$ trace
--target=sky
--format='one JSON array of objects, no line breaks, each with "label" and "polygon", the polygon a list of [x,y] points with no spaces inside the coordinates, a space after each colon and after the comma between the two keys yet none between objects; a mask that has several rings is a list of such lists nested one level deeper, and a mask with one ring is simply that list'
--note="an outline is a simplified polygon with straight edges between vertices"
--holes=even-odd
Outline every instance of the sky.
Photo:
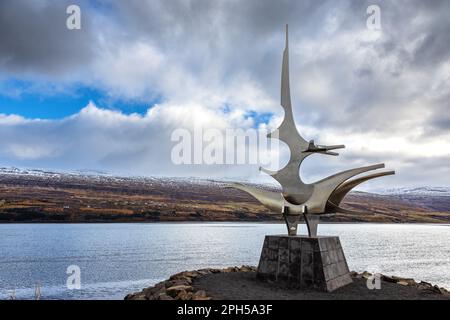
[{"label": "sky", "polygon": [[[117,1],[107,0],[1,0],[0,5],[0,166],[65,170],[98,170],[124,175],[188,176],[269,181],[258,169],[258,165],[176,165],[171,160],[171,134],[178,128],[192,129],[197,126],[223,131],[230,128],[271,130],[282,122],[283,113],[280,103],[280,77],[285,24],[289,24],[291,91],[295,118],[300,134],[321,144],[346,144],[339,157],[316,155],[306,159],[300,173],[308,183],[345,169],[384,162],[388,168],[396,170],[396,175],[368,183],[367,188],[391,188],[409,186],[449,186],[450,168],[450,18],[450,2],[445,0],[350,1],[346,0],[314,1],[226,0]],[[66,7],[73,3],[81,8],[81,30],[68,30]],[[367,28],[367,6],[379,5],[381,31]],[[282,148],[279,157],[287,160],[288,152]]]}]

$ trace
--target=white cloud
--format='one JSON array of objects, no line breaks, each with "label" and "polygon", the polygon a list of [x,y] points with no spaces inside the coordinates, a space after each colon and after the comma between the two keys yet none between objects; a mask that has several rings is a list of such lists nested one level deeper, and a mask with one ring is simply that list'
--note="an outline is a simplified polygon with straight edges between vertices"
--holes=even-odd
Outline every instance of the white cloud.
[{"label": "white cloud", "polygon": [[[227,114],[196,104],[178,104],[156,105],[143,116],[136,114],[126,115],[118,111],[100,109],[91,102],[77,114],[61,120],[26,120],[17,116],[0,117],[0,142],[3,147],[0,151],[0,159],[4,164],[40,167],[46,167],[50,163],[57,169],[73,169],[78,168],[101,169],[123,174],[142,175],[177,175],[190,176],[194,174],[205,176],[222,176],[224,171],[232,171],[229,165],[221,171],[220,166],[210,167],[206,166],[186,167],[173,165],[171,158],[171,150],[174,145],[170,138],[175,129],[182,128],[192,131],[197,127],[218,129],[223,132],[229,128],[251,128],[253,123],[243,115]],[[246,176],[251,175],[247,168],[235,166],[233,176]],[[256,164],[253,169],[258,170]]]},{"label": "white cloud", "polygon": [[[269,1],[215,1],[203,5],[180,3],[130,0],[121,2],[106,2],[108,10],[96,11],[80,0],[81,5],[88,10],[85,33],[64,38],[50,21],[41,30],[33,24],[5,26],[3,30],[14,30],[20,37],[2,36],[7,44],[27,44],[25,52],[19,52],[6,63],[10,50],[0,50],[0,66],[4,79],[17,78],[37,82],[34,92],[41,91],[39,84],[54,90],[80,84],[103,90],[112,98],[142,102],[161,100],[144,115],[126,115],[116,111],[101,109],[91,103],[77,114],[62,120],[45,121],[0,115],[0,161],[15,165],[50,167],[102,169],[133,174],[200,175],[259,177],[256,167],[175,167],[170,164],[170,132],[181,127],[191,129],[197,124],[217,129],[254,127],[255,121],[246,116],[252,112],[274,112],[268,126],[273,128],[280,123],[282,115],[279,99],[281,57],[284,44],[283,24],[289,21],[291,36],[291,86],[296,120],[300,131],[306,138],[325,144],[347,144],[340,158],[318,158],[308,162],[305,172],[310,180],[352,166],[385,161],[400,172],[390,183],[402,184],[406,183],[437,184],[443,182],[442,171],[448,172],[450,121],[448,114],[450,55],[445,46],[450,24],[444,13],[448,3],[436,1],[440,6],[429,7],[421,1],[407,7],[389,3],[382,5],[383,34],[375,35],[365,28],[366,3],[328,1],[319,5],[314,1],[294,1],[285,5]],[[0,91],[8,91],[14,96],[20,96],[20,92],[12,91],[0,82]],[[35,48],[30,48],[28,37],[40,39]],[[3,12],[15,3],[6,0]],[[430,170],[431,162],[441,170]],[[5,24],[19,19],[3,20]],[[64,60],[69,51],[70,60]],[[20,16],[21,9],[14,13]]]}]

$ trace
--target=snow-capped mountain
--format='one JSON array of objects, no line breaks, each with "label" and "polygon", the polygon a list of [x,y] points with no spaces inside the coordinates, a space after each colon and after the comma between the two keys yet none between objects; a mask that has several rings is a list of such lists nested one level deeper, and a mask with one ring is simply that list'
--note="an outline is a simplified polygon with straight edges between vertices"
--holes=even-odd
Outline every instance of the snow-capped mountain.
[{"label": "snow-capped mountain", "polygon": [[377,193],[389,195],[396,195],[400,196],[402,195],[425,196],[441,196],[450,197],[450,187],[437,187],[425,186],[423,187],[410,187],[392,188],[380,190],[377,190]]},{"label": "snow-capped mountain", "polygon": [[[13,167],[0,167],[0,175],[10,175],[51,178],[73,177],[105,180],[128,181],[134,180],[136,181],[159,182],[163,181],[166,183],[192,183],[205,185],[210,184],[216,184],[221,185],[236,181],[236,179],[208,179],[196,177],[168,177],[130,176],[126,177],[112,174],[104,171],[88,170],[65,171],[37,169],[28,169]],[[368,192],[383,195],[389,195],[401,197],[417,196],[450,197],[450,187],[439,186],[425,186],[421,187],[404,187],[377,189]],[[271,182],[257,183],[238,178],[239,182],[256,185],[269,188],[278,188],[278,184]]]},{"label": "snow-capped mountain", "polygon": [[[7,168],[3,167],[0,171],[0,221],[69,221],[73,222],[136,221],[269,221],[274,219],[274,215],[245,192],[226,188],[233,179],[209,179],[194,177],[177,178],[163,177],[122,177],[105,172],[89,171],[54,171],[34,169]],[[351,192],[345,200],[345,204],[350,210],[357,211],[357,215],[339,215],[329,221],[348,222],[360,221],[375,222],[426,222],[441,223],[450,221],[450,188],[440,188],[423,187],[421,188],[399,188],[382,190],[378,193],[360,192]],[[269,184],[246,183],[265,189],[280,190]],[[277,214],[276,219],[282,219]]]},{"label": "snow-capped mountain", "polygon": [[276,183],[255,183],[246,179],[228,178],[215,179],[211,178],[191,177],[177,177],[155,176],[122,176],[103,171],[89,170],[60,171],[56,170],[34,169],[29,169],[13,167],[0,167],[0,175],[13,175],[19,177],[38,177],[46,179],[81,179],[94,180],[108,182],[129,182],[133,181],[137,182],[156,183],[163,183],[169,185],[184,185],[188,184],[205,185],[225,185],[240,180],[238,182],[250,184],[264,188],[277,188]]}]

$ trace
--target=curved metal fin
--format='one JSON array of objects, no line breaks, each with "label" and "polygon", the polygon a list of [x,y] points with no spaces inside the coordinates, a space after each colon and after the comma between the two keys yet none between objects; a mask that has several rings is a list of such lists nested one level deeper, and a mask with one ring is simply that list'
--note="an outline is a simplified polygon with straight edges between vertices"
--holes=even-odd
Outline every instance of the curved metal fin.
[{"label": "curved metal fin", "polygon": [[353,188],[366,181],[380,177],[390,175],[394,175],[396,171],[388,171],[384,172],[381,172],[368,175],[348,181],[344,183],[334,190],[328,200],[334,204],[339,205],[343,199]]},{"label": "curved metal fin", "polygon": [[314,191],[311,197],[306,204],[309,212],[314,213],[324,213],[326,205],[329,198],[334,191],[336,189],[344,182],[350,178],[357,175],[368,171],[375,170],[380,168],[384,168],[384,163],[375,165],[357,168],[341,172],[328,177],[319,181],[314,184]]},{"label": "curved metal fin", "polygon": [[270,170],[260,167],[260,171],[261,171],[271,176],[275,176],[279,171],[274,171]]},{"label": "curved metal fin", "polygon": [[249,194],[255,198],[261,203],[270,209],[274,210],[273,214],[278,214],[283,211],[284,199],[279,192],[274,192],[256,188],[237,183],[233,183],[226,187],[237,189],[245,192]]},{"label": "curved metal fin", "polygon": [[385,167],[385,164],[377,164],[375,165],[361,167],[344,171],[338,173],[325,178],[315,183],[317,185],[327,185],[334,186],[333,190],[334,189],[338,187],[338,186],[346,180],[354,176],[365,172],[383,168]]},{"label": "curved metal fin", "polygon": [[240,190],[245,192],[249,194],[258,200],[262,204],[268,208],[274,211],[273,214],[283,213],[287,207],[290,215],[298,215],[302,214],[304,210],[304,206],[298,205],[293,204],[285,200],[281,193],[277,192],[270,191],[248,186],[238,183],[234,183],[227,186],[227,188],[231,188]]}]

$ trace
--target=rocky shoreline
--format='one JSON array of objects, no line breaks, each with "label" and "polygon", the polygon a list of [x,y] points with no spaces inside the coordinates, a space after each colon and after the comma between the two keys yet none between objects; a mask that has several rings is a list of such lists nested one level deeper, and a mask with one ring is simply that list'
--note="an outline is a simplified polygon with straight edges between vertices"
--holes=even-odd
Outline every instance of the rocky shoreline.
[{"label": "rocky shoreline", "polygon": [[193,271],[186,271],[173,275],[167,280],[161,282],[152,287],[147,288],[138,293],[130,294],[125,297],[125,300],[211,300],[212,298],[207,296],[205,290],[197,290],[193,285],[194,280],[203,276],[210,274],[237,272],[256,272],[256,268],[249,266],[243,266],[241,267],[232,267],[224,269],[218,269],[210,268]]},{"label": "rocky shoreline", "polygon": [[309,290],[295,290],[279,288],[272,283],[256,282],[256,268],[252,266],[242,266],[222,269],[207,268],[194,271],[186,271],[173,275],[169,279],[136,293],[127,295],[124,300],[196,300],[261,299],[378,299],[441,299],[446,300],[450,299],[450,292],[446,289],[423,281],[417,282],[413,279],[383,275],[379,275],[383,290],[368,290],[365,284],[372,274],[368,272],[359,273],[351,272],[354,283],[331,293],[317,292]]}]

